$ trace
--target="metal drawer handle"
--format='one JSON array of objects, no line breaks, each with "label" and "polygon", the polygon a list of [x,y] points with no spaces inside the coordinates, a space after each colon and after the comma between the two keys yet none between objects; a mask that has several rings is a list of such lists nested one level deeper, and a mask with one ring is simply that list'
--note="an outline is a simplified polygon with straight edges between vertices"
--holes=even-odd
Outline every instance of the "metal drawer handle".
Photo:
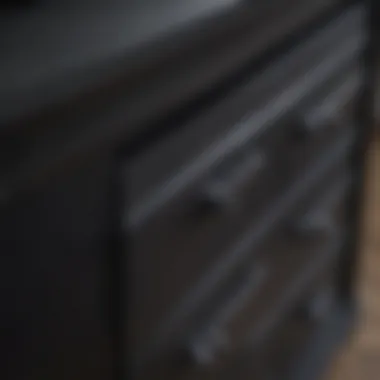
[{"label": "metal drawer handle", "polygon": [[229,323],[237,316],[259,288],[266,276],[266,270],[262,267],[255,267],[252,271],[252,268],[243,280],[240,279],[240,284],[232,289],[229,297],[227,301],[223,303],[203,327],[190,337],[187,341],[182,352],[184,352],[188,363],[194,367],[200,367],[209,366],[216,362],[221,355],[230,348],[229,334],[228,329]]},{"label": "metal drawer handle", "polygon": [[296,231],[298,235],[303,236],[313,236],[317,234],[332,234],[336,231],[337,227],[331,212],[323,211],[325,212],[321,212],[314,214],[308,215],[300,219],[296,225]]},{"label": "metal drawer handle", "polygon": [[236,205],[240,199],[240,195],[244,187],[251,181],[255,180],[266,166],[267,162],[267,159],[263,152],[256,151],[247,153],[226,168],[225,166],[221,167],[221,172],[220,172],[213,176],[205,183],[200,192],[200,201],[202,205],[209,206],[216,209]]},{"label": "metal drawer handle", "polygon": [[334,289],[332,285],[328,285],[319,289],[307,302],[303,311],[304,316],[309,320],[314,320],[319,321],[325,319],[329,314],[333,306],[334,302],[335,294]]},{"label": "metal drawer handle", "polygon": [[350,102],[358,92],[361,82],[361,77],[359,72],[357,72],[344,81],[338,88],[323,99],[318,105],[313,107],[300,117],[301,120],[300,125],[304,133],[308,135],[312,134],[328,125],[329,121],[333,121],[337,117],[344,106]]},{"label": "metal drawer handle", "polygon": [[334,219],[334,212],[344,196],[350,182],[349,176],[342,176],[335,184],[322,198],[313,208],[297,220],[295,227],[296,232],[302,236],[307,236],[314,235],[317,233],[325,233],[332,234],[336,232],[338,227]]}]

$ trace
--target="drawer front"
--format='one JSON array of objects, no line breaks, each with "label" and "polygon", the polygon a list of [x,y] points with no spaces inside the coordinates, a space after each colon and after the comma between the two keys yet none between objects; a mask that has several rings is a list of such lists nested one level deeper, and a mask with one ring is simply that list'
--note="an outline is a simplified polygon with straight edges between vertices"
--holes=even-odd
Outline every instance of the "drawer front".
[{"label": "drawer front", "polygon": [[[134,329],[139,344],[152,338],[155,329],[161,325],[177,306],[186,294],[191,293],[194,286],[221,260],[228,254],[229,247],[233,247],[240,239],[242,231],[259,227],[268,210],[272,207],[271,203],[277,199],[291,186],[288,181],[293,180],[289,173],[294,165],[288,167],[284,165],[287,161],[282,157],[274,157],[272,166],[267,167],[256,177],[250,178],[242,192],[236,195],[236,200],[232,198],[234,194],[230,192],[230,182],[223,184],[223,175],[230,179],[228,168],[223,167],[224,171],[206,181],[197,189],[189,189],[188,197],[180,200],[161,220],[133,236],[133,254],[130,259],[132,272],[130,276],[133,293],[130,298],[136,314]],[[319,157],[310,157],[306,167],[297,169],[297,175],[302,177]],[[250,168],[257,170],[255,159],[259,160],[263,159],[260,155],[256,157],[257,152],[253,148],[253,165],[249,160],[247,165],[250,173]],[[334,136],[332,147],[342,135]],[[282,141],[280,133],[278,133],[278,145]],[[231,179],[232,187],[236,184]]]},{"label": "drawer front", "polygon": [[272,145],[264,148],[268,142],[262,139],[259,145],[240,152],[220,166],[207,177],[190,187],[166,209],[140,231],[136,231],[132,234],[133,252],[131,259],[133,271],[130,277],[135,279],[132,288],[134,293],[130,299],[134,301],[132,309],[136,311],[136,324],[133,329],[136,333],[140,332],[136,339],[141,344],[167,317],[185,295],[192,291],[193,286],[220,260],[227,247],[233,245],[241,232],[256,215],[265,213],[266,206],[275,195],[285,179],[279,167],[280,162],[275,155],[274,142],[270,141]]},{"label": "drawer front", "polygon": [[281,120],[288,113],[294,112],[294,108],[304,99],[315,93],[324,85],[360,60],[360,56],[365,40],[363,30],[363,12],[359,9],[352,10],[317,33],[306,42],[290,52],[283,58],[272,64],[266,69],[244,80],[244,84],[233,89],[221,99],[206,109],[195,111],[196,116],[156,143],[134,158],[128,166],[127,171],[129,182],[129,196],[133,206],[128,218],[129,224],[139,226],[168,202],[174,196],[182,191],[195,180],[204,175],[232,152],[240,148],[244,142],[254,139],[260,132]]},{"label": "drawer front", "polygon": [[[300,307],[283,316],[281,322],[267,337],[259,346],[248,346],[226,364],[210,375],[204,375],[203,379],[237,379],[246,380],[250,378],[256,378],[264,380],[282,379],[293,379],[305,352],[322,326],[330,322],[337,310],[338,306],[334,292],[334,265],[332,265],[310,282],[310,290],[305,300],[300,302]],[[197,376],[191,379],[198,379]]]},{"label": "drawer front", "polygon": [[297,308],[282,316],[281,322],[260,345],[248,346],[222,369],[217,376],[206,376],[205,379],[238,379],[245,380],[249,378],[257,378],[265,380],[282,379],[293,379],[298,371],[306,352],[323,326],[329,325],[339,309],[339,300],[336,294],[335,283],[336,274],[335,269],[336,261],[310,282],[310,290],[306,290],[307,296],[300,301]]},{"label": "drawer front", "polygon": [[[241,136],[237,134],[223,141],[224,146],[237,141],[238,145],[220,158],[216,164],[188,183],[186,187],[174,194],[165,204],[143,221],[129,226],[133,244],[131,288],[139,291],[131,297],[135,310],[139,310],[138,323],[133,330],[142,332],[136,340],[141,344],[150,338],[153,331],[180,300],[207,271],[220,259],[227,247],[232,246],[243,230],[261,216],[275,199],[291,185],[325,149],[326,145],[353,128],[340,114],[347,111],[361,84],[361,73],[357,63],[352,63],[338,78],[330,79],[320,91],[307,98],[307,104],[300,104],[286,117],[252,136],[245,136],[246,131],[260,126],[256,117],[246,122]],[[331,98],[336,106],[328,110],[325,104],[331,104]],[[156,196],[159,202],[160,194],[154,194],[151,199],[153,204]],[[208,157],[203,157],[195,166],[201,167],[200,162]],[[183,169],[192,172],[194,166]],[[171,193],[169,184],[166,192]]]},{"label": "drawer front", "polygon": [[[322,195],[312,195],[304,204],[293,216],[297,225],[299,218],[299,211],[303,218],[312,218],[316,212],[322,213],[332,219],[332,224],[318,225],[312,230],[295,234],[291,233],[286,222],[258,248],[254,262],[258,275],[260,268],[265,275],[261,283],[257,286],[256,291],[246,302],[240,313],[236,313],[228,326],[219,326],[216,317],[213,324],[208,324],[215,330],[219,328],[218,335],[214,334],[219,340],[210,340],[208,346],[204,344],[202,353],[207,352],[207,346],[210,351],[206,357],[213,359],[205,363],[201,361],[197,362],[198,367],[193,369],[193,378],[200,379],[220,378],[227,379],[231,377],[245,379],[249,367],[252,375],[261,373],[265,360],[274,360],[273,355],[278,355],[277,363],[273,366],[273,370],[284,371],[291,368],[284,367],[285,361],[278,356],[292,353],[283,351],[276,337],[276,344],[270,344],[270,338],[282,323],[284,317],[289,316],[293,323],[293,328],[299,329],[302,335],[298,344],[302,344],[302,338],[306,338],[307,330],[310,330],[333,312],[335,304],[333,283],[326,278],[326,273],[331,273],[341,251],[344,226],[340,225],[336,217],[339,211],[344,207],[345,199],[344,195],[348,185],[348,177],[341,176],[326,187],[331,178],[327,178],[319,190]],[[244,371],[241,360],[249,351],[253,355],[246,365]],[[281,340],[286,340],[286,336],[280,335]],[[294,308],[301,303],[302,309]],[[297,346],[292,354],[297,354]],[[288,352],[292,347],[287,345]],[[261,349],[268,345],[265,351]]]},{"label": "drawer front", "polygon": [[[202,309],[185,328],[179,329],[173,340],[166,348],[167,352],[157,357],[157,364],[147,378],[159,378],[165,374],[166,378],[203,379],[223,378],[232,369],[237,370],[234,364],[246,351],[262,345],[284,315],[289,314],[302,299],[313,294],[312,287],[316,286],[325,269],[333,266],[341,249],[343,228],[337,216],[344,206],[345,199],[344,195],[349,183],[349,174],[344,175],[344,165],[333,170],[315,190],[295,208],[289,217],[285,218],[275,231],[260,244],[255,247],[254,252],[230,275],[228,280]],[[318,303],[318,292],[315,292],[315,300],[305,306],[304,315],[308,313],[310,318],[318,319],[324,306],[322,301]],[[309,227],[305,220],[313,220],[316,214],[321,214],[330,219],[331,223],[316,224]],[[259,371],[253,367],[251,371]]]},{"label": "drawer front", "polygon": [[[194,251],[189,251],[187,255],[179,255],[178,266],[165,270],[165,262],[160,262],[161,256],[153,256],[158,251],[151,251],[152,261],[148,261],[149,256],[143,252],[138,255],[134,254],[133,260],[135,265],[132,270],[131,277],[133,282],[131,302],[132,308],[130,324],[135,346],[148,351],[152,349],[153,357],[155,350],[167,344],[171,345],[179,332],[189,330],[192,320],[203,317],[198,316],[218,293],[224,284],[230,287],[230,278],[245,262],[257,256],[258,247],[265,238],[286,215],[293,210],[309,192],[318,187],[319,182],[331,173],[341,172],[346,166],[345,160],[353,138],[349,135],[344,135],[327,146],[324,157],[319,157],[285,193],[278,196],[272,206],[261,214],[256,216],[256,220],[240,229],[229,245],[220,247],[212,264],[207,268],[191,268],[191,259],[196,260]],[[167,290],[171,296],[178,294],[178,300],[162,297]],[[181,273],[176,272],[181,264],[181,259],[186,260]],[[280,245],[273,251],[284,250]],[[264,266],[272,265],[269,260]],[[182,286],[188,280],[188,287]],[[177,349],[168,349],[171,353]],[[194,278],[197,269],[198,277]]]}]

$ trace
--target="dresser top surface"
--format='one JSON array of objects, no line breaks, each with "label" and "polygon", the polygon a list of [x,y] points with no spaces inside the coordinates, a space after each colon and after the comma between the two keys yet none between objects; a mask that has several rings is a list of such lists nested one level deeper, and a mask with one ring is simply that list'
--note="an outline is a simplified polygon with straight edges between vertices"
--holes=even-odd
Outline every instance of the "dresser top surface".
[{"label": "dresser top surface", "polygon": [[53,83],[59,83],[60,91],[77,86],[75,78],[91,77],[91,81],[112,75],[113,64],[128,66],[131,60],[135,65],[144,58],[139,49],[152,46],[160,41],[196,25],[232,11],[240,6],[242,2],[238,0],[163,0],[157,1],[147,0],[115,1],[107,2],[92,2],[90,6],[79,5],[73,1],[55,4],[49,3],[39,9],[33,9],[1,15],[0,32],[3,37],[0,46],[4,54],[0,64],[0,74],[1,86],[0,95],[3,105],[0,109],[1,116],[14,113],[22,110],[22,98],[33,98],[39,92]]}]

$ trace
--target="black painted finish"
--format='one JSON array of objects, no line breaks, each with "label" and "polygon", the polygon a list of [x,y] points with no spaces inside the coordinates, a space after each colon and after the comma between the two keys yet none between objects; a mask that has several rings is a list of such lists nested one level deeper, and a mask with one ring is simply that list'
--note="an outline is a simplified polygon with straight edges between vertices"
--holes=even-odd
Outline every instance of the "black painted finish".
[{"label": "black painted finish", "polygon": [[[74,96],[76,105],[101,100],[104,112],[112,112],[106,116],[119,119],[121,113],[124,120],[134,124],[144,121],[153,113],[153,118],[212,88],[218,81],[223,80],[244,65],[257,58],[267,49],[275,46],[285,36],[289,36],[318,16],[332,9],[338,4],[339,0],[278,0],[274,3],[227,0],[188,0],[132,1],[113,0],[106,3],[100,2],[74,2],[55,4],[44,1],[32,11],[21,11],[4,20],[6,13],[1,19],[0,33],[7,36],[3,47],[4,57],[0,64],[0,77],[2,84],[0,92],[0,122],[17,120],[50,106],[71,105]],[[126,131],[136,133],[135,127],[131,124]],[[132,104],[127,113],[122,112],[126,104]],[[157,88],[161,96],[156,96]]]},{"label": "black painted finish", "polygon": [[1,235],[0,278],[1,288],[6,294],[1,313],[2,341],[7,369],[6,379],[78,379],[82,378],[107,379],[112,378],[113,358],[113,339],[111,335],[113,322],[111,311],[111,293],[110,260],[107,248],[109,233],[110,180],[109,175],[111,161],[106,155],[88,165],[78,167],[37,192],[30,193],[21,200],[3,206],[1,210]]},{"label": "black painted finish", "polygon": [[[4,42],[9,53],[0,65],[3,86],[0,92],[0,170],[0,288],[6,290],[0,320],[5,374],[2,378],[12,380],[106,380],[130,375],[140,380],[177,379],[311,379],[309,368],[322,365],[320,351],[334,347],[333,341],[320,339],[338,324],[349,320],[354,310],[356,248],[364,156],[370,132],[371,118],[373,44],[368,32],[370,2],[296,1],[259,2],[207,1],[165,1],[154,15],[148,2],[131,2],[121,8],[109,3],[106,14],[99,4],[84,23],[85,8],[78,6],[75,20],[67,17],[75,4],[60,5],[54,12],[52,3],[14,11],[1,29],[17,31]],[[28,36],[28,30],[39,23],[35,36]],[[29,39],[30,43],[23,51],[16,48]],[[45,51],[39,44],[43,35],[46,40]],[[113,29],[106,25],[107,18],[114,21]],[[109,33],[99,30],[98,20]],[[70,33],[63,27],[72,21]],[[299,360],[308,365],[298,369]]]}]

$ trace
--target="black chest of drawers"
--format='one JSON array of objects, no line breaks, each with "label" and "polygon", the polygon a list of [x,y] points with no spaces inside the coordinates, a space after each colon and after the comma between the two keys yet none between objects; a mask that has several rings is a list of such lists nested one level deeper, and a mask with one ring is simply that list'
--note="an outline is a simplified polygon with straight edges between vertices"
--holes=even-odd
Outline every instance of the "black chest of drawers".
[{"label": "black chest of drawers", "polygon": [[110,379],[130,375],[138,380],[175,379],[312,379],[350,328],[355,315],[355,275],[363,166],[372,117],[372,58],[370,2],[314,1],[284,1],[261,5],[211,1],[118,5],[92,11],[84,23],[85,8],[77,7],[75,19],[71,5],[55,11],[49,7],[12,14],[2,27],[8,56],[0,66],[2,81],[0,117],[1,175],[0,181],[1,283],[5,291],[2,318],[6,379]]}]

